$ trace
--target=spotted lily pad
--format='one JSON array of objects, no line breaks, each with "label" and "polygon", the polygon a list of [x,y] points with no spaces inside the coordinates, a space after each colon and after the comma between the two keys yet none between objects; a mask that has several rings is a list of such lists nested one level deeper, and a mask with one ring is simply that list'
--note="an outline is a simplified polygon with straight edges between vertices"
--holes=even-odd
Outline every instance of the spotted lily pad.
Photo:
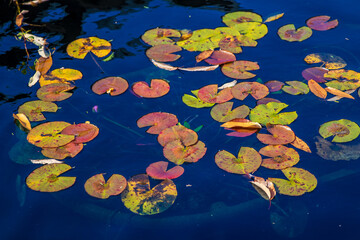
[{"label": "spotted lily pad", "polygon": [[174,37],[177,38],[181,37],[181,33],[177,30],[172,29],[156,28],[155,29],[151,29],[145,32],[141,37],[142,40],[146,43],[153,46],[163,44],[172,44],[175,42],[170,38]]},{"label": "spotted lily pad", "polygon": [[269,90],[269,92],[276,92],[281,90],[284,85],[284,83],[280,81],[274,80],[270,80],[272,81],[269,81],[264,84]]},{"label": "spotted lily pad", "polygon": [[90,37],[86,38],[81,38],[74,41],[69,44],[68,45],[66,50],[69,56],[80,59],[84,59],[87,54],[87,53],[91,51],[95,56],[99,57],[103,57],[109,54],[111,50],[111,43],[106,40],[95,37]]},{"label": "spotted lily pad", "polygon": [[322,63],[326,69],[338,69],[343,68],[347,65],[345,61],[340,57],[333,54],[325,53],[314,53],[306,56],[304,60],[305,60],[306,63],[311,64],[318,63]]},{"label": "spotted lily pad", "polygon": [[188,146],[195,144],[198,140],[198,135],[195,131],[191,130],[180,124],[174,126],[167,128],[160,132],[157,139],[161,146],[164,146],[170,142],[174,141],[175,140],[180,140],[183,145]]},{"label": "spotted lily pad", "polygon": [[141,215],[151,215],[160,213],[168,209],[174,202],[177,196],[177,191],[176,186],[172,180],[168,179],[163,181],[154,187],[150,189],[150,183],[148,175],[144,174],[140,174],[134,176],[129,179],[127,183],[127,187],[121,195],[121,199],[124,204],[126,208],[135,213]]},{"label": "spotted lily pad", "polygon": [[49,122],[41,124],[35,127],[28,133],[27,138],[28,142],[29,142],[34,145],[40,147],[57,147],[62,146],[74,140],[75,136],[71,135],[67,135],[61,134],[61,131],[66,127],[72,125],[68,123],[60,121],[56,121],[52,122]]},{"label": "spotted lily pad", "polygon": [[147,98],[156,98],[161,97],[167,94],[170,90],[170,85],[165,80],[159,79],[152,79],[151,82],[150,87],[147,82],[141,81],[137,82],[133,84],[132,89],[134,93],[142,97]]},{"label": "spotted lily pad", "polygon": [[264,104],[258,105],[250,111],[250,112],[249,116],[251,121],[261,123],[259,124],[265,125],[269,123],[272,124],[276,124],[287,125],[293,122],[297,117],[298,116],[296,112],[292,112],[278,113],[282,110],[288,106],[288,105],[284,103],[270,102],[266,104]]},{"label": "spotted lily pad", "polygon": [[299,196],[304,194],[304,193],[313,191],[316,188],[317,184],[317,180],[315,176],[309,172],[303,169],[294,167],[290,167],[282,170],[283,174],[287,177],[288,180],[281,179],[277,178],[267,178],[271,181],[276,185],[278,192],[278,193],[291,196]]},{"label": "spotted lily pad", "polygon": [[238,118],[244,118],[249,115],[250,110],[248,106],[244,105],[240,106],[236,108],[232,109],[233,105],[233,102],[227,102],[219,104],[218,104],[213,107],[210,112],[212,118],[217,121],[220,122],[227,122],[233,119]]},{"label": "spotted lily pad", "polygon": [[222,20],[227,26],[231,27],[240,23],[249,22],[262,22],[262,17],[256,13],[244,11],[238,11],[236,12],[229,13],[225,14],[222,18]]},{"label": "spotted lily pad", "polygon": [[324,76],[329,70],[325,68],[319,67],[311,67],[313,68],[308,68],[302,71],[302,77],[309,81],[311,79],[319,83],[322,83],[327,81],[325,76]]},{"label": "spotted lily pad", "polygon": [[231,91],[234,98],[241,100],[244,100],[249,94],[257,100],[263,98],[269,94],[269,89],[264,85],[260,83],[256,82],[241,82],[232,87]]},{"label": "spotted lily pad", "polygon": [[217,47],[219,43],[223,38],[230,36],[234,37],[236,36],[240,36],[240,33],[236,30],[230,27],[219,27],[213,30],[215,30],[215,35],[210,38],[211,42],[212,41]]},{"label": "spotted lily pad", "polygon": [[320,135],[324,138],[328,138],[329,137],[334,136],[333,140],[331,141],[336,142],[349,142],[355,139],[359,136],[360,132],[360,128],[359,127],[356,123],[346,119],[339,119],[341,120],[332,121],[325,123],[321,125],[319,131]]},{"label": "spotted lily pad", "polygon": [[143,116],[137,120],[137,126],[140,128],[151,126],[146,132],[152,134],[158,134],[163,130],[167,128],[171,127],[177,124],[178,122],[176,115],[170,113],[160,112],[152,112],[154,113],[150,113]]},{"label": "spotted lily pad", "polygon": [[218,152],[215,156],[215,162],[219,168],[226,171],[231,173],[242,174],[246,174],[255,172],[259,168],[261,164],[262,159],[259,153],[255,149],[248,147],[241,147],[238,153],[238,156],[236,157],[232,154],[224,150]]},{"label": "spotted lily pad", "polygon": [[198,91],[200,90],[192,90],[194,91],[190,91],[196,96],[193,96],[188,94],[184,94],[182,98],[182,100],[187,106],[195,108],[200,108],[211,107],[215,105],[215,103],[209,103],[205,102],[198,98]]},{"label": "spotted lily pad", "polygon": [[247,79],[255,77],[256,75],[248,71],[256,70],[260,69],[259,65],[256,62],[246,61],[239,60],[231,63],[224,64],[221,69],[224,75],[225,75],[231,78],[238,79]]},{"label": "spotted lily pad", "polygon": [[182,48],[176,45],[172,44],[161,44],[152,47],[147,50],[146,53],[147,57],[156,61],[161,62],[171,62],[175,61],[180,58],[180,55],[173,54],[173,53],[178,52],[182,50]]},{"label": "spotted lily pad", "polygon": [[286,147],[282,145],[268,145],[268,146],[261,148],[259,152],[260,154],[266,156],[271,158],[269,158],[263,159],[261,166],[271,169],[284,169],[292,166],[298,163],[300,158],[299,155],[294,149]]},{"label": "spotted lily pad", "polygon": [[283,91],[292,95],[307,94],[309,92],[309,88],[308,85],[302,82],[298,81],[287,81],[286,84],[290,85],[288,86],[284,86],[282,89]]},{"label": "spotted lily pad", "polygon": [[43,166],[36,169],[31,173],[29,175],[26,179],[26,183],[29,188],[36,191],[45,192],[55,192],[60,191],[66,189],[70,187],[75,183],[76,177],[59,177],[59,175],[73,168],[66,164],[54,164],[48,164]]},{"label": "spotted lily pad", "polygon": [[66,158],[67,157],[71,157],[71,158],[75,157],[78,153],[80,153],[83,148],[83,144],[81,143],[76,143],[72,141],[72,142],[69,143],[59,147],[44,147],[41,152],[44,156],[52,159],[56,159],[61,160]]},{"label": "spotted lily pad", "polygon": [[54,83],[52,84],[46,85],[38,89],[36,94],[38,98],[44,101],[50,102],[55,101],[62,101],[72,96],[72,92],[67,92],[75,88],[75,86],[69,84],[63,83]]},{"label": "spotted lily pad", "polygon": [[71,135],[75,136],[74,143],[84,143],[88,142],[92,140],[97,136],[99,132],[99,128],[96,126],[92,124],[88,123],[82,123],[78,124],[75,124],[68,126],[61,131],[61,134],[70,135]]},{"label": "spotted lily pad", "polygon": [[18,113],[22,113],[28,117],[30,121],[42,121],[46,119],[42,112],[55,112],[59,109],[55,103],[42,101],[40,100],[36,100],[34,101],[30,101],[23,104],[18,108]]},{"label": "spotted lily pad", "polygon": [[77,70],[68,68],[59,68],[61,69],[56,69],[50,72],[50,74],[42,76],[41,75],[39,82],[41,87],[42,86],[49,85],[49,84],[56,83],[66,83],[70,84],[69,81],[73,81],[81,79],[83,76],[81,72]]},{"label": "spotted lily pad", "polygon": [[121,175],[117,174],[113,174],[106,182],[103,175],[104,174],[97,174],[87,179],[87,180],[84,185],[85,191],[91,196],[102,199],[106,199],[110,197],[110,196],[114,196],[118,195],[124,191],[127,185],[127,183],[126,178]]},{"label": "spotted lily pad", "polygon": [[247,36],[245,37],[249,37],[254,40],[255,40],[259,39],[263,37],[268,33],[268,29],[266,25],[260,22],[244,22],[231,26],[235,29],[240,32],[240,34]]},{"label": "spotted lily pad", "polygon": [[353,81],[354,83],[358,83],[360,80],[360,73],[352,70],[339,69],[337,70],[332,70],[325,73],[324,76],[326,78],[334,79],[345,80]]},{"label": "spotted lily pad", "polygon": [[353,90],[357,89],[360,85],[360,83],[359,82],[355,82],[350,80],[351,81],[345,80],[335,80],[327,82],[324,84],[328,87],[331,87],[337,89],[341,91]]},{"label": "spotted lily pad", "polygon": [[226,51],[222,50],[216,50],[218,51],[213,51],[211,55],[204,61],[208,63],[209,64],[214,65],[218,65],[226,63],[235,61],[236,59],[235,55],[231,52]]},{"label": "spotted lily pad", "polygon": [[146,173],[151,177],[155,179],[163,180],[166,179],[174,179],[180,177],[184,172],[184,168],[180,166],[176,166],[168,170],[167,171],[168,164],[169,163],[164,161],[161,161],[150,164],[146,169]]},{"label": "spotted lily pad", "polygon": [[312,35],[312,31],[310,27],[304,26],[297,29],[295,28],[294,24],[287,24],[289,25],[282,26],[282,27],[278,29],[278,34],[281,39],[284,40],[291,42],[297,41],[299,42],[303,41],[307,39]]},{"label": "spotted lily pad", "polygon": [[232,99],[233,97],[231,93],[231,89],[230,88],[226,88],[218,92],[218,85],[216,84],[211,84],[213,85],[208,85],[201,88],[198,93],[198,98],[203,101],[209,103],[223,103],[228,101]]},{"label": "spotted lily pad", "polygon": [[201,51],[212,50],[218,47],[215,43],[210,40],[210,38],[216,35],[217,33],[215,30],[211,29],[202,29],[194,31],[191,37],[183,41],[178,41],[176,44],[181,47],[189,51]]},{"label": "spotted lily pad", "polygon": [[334,28],[338,25],[338,21],[337,19],[330,21],[330,16],[328,16],[322,15],[324,16],[319,16],[313,17],[307,20],[306,22],[307,26],[314,30],[321,31],[325,31]]},{"label": "spotted lily pad", "polygon": [[259,141],[267,145],[278,145],[286,144],[290,143],[294,141],[296,136],[290,127],[281,125],[274,125],[268,124],[267,127],[267,131],[271,133],[271,135],[269,134],[257,134],[257,139],[258,137]]},{"label": "spotted lily pad", "polygon": [[180,140],[175,140],[166,144],[163,149],[163,153],[165,157],[166,158],[170,161],[178,165],[185,163],[183,162],[192,163],[199,161],[205,154],[207,149],[202,141],[198,141],[194,144],[189,146],[185,146]]},{"label": "spotted lily pad", "polygon": [[125,92],[128,88],[128,82],[124,79],[120,77],[107,77],[97,81],[93,84],[91,88],[93,92],[99,95],[106,93],[107,93],[112,96],[116,96],[121,94]]}]

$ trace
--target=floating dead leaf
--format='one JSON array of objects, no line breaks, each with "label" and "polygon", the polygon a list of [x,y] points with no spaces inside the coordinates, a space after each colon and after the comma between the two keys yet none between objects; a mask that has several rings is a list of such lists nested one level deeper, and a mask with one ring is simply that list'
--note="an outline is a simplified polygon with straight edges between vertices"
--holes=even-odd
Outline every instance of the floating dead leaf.
[{"label": "floating dead leaf", "polygon": [[296,136],[295,140],[292,142],[290,144],[297,148],[309,153],[311,153],[311,149],[310,148],[303,140]]},{"label": "floating dead leaf", "polygon": [[30,159],[31,163],[36,164],[41,164],[43,165],[48,164],[59,163],[63,163],[63,161],[61,161],[54,159]]},{"label": "floating dead leaf", "polygon": [[153,112],[143,116],[137,120],[137,126],[140,128],[151,126],[146,132],[150,134],[158,134],[163,130],[170,127],[175,126],[178,122],[176,115],[170,113],[162,112]]},{"label": "floating dead leaf", "polygon": [[[343,98],[343,97],[338,96],[334,96],[334,97],[327,99],[327,101],[334,102],[335,102]],[[345,91],[345,93],[350,94],[354,93],[356,89],[351,89],[353,90],[349,90]]]},{"label": "floating dead leaf", "polygon": [[337,89],[330,87],[326,87],[325,90],[330,93],[337,96],[344,98],[355,99],[354,97],[347,93],[341,91]]},{"label": "floating dead leaf", "polygon": [[45,75],[48,72],[52,65],[53,61],[51,56],[47,58],[41,57],[38,59],[35,65],[35,71],[39,71],[41,75]]},{"label": "floating dead leaf", "polygon": [[230,121],[229,121],[222,125],[221,126],[228,130],[230,130],[234,131],[226,134],[227,136],[240,137],[246,137],[258,132],[261,127],[258,123],[252,122],[247,119],[239,118],[237,118]]},{"label": "floating dead leaf", "polygon": [[202,52],[195,57],[196,59],[196,61],[197,63],[202,61],[203,60],[204,60],[211,56],[211,54],[215,51],[213,50],[206,50]]},{"label": "floating dead leaf", "polygon": [[229,82],[222,85],[223,86],[218,87],[218,90],[221,90],[226,88],[230,88],[236,85],[237,84],[237,80],[236,80]]},{"label": "floating dead leaf", "polygon": [[219,65],[216,65],[212,66],[203,66],[193,67],[183,68],[179,67],[178,69],[180,70],[193,72],[200,71],[212,71],[218,68]]},{"label": "floating dead leaf", "polygon": [[250,181],[250,182],[254,188],[265,200],[269,200],[271,205],[271,201],[276,195],[276,191],[273,183],[269,180],[267,179],[266,181],[264,178],[258,177],[253,177],[253,181]]},{"label": "floating dead leaf", "polygon": [[271,22],[276,20],[282,17],[283,17],[284,13],[279,13],[281,14],[278,14],[268,17],[263,23]]},{"label": "floating dead leaf", "polygon": [[168,64],[158,62],[153,59],[151,59],[151,62],[156,66],[162,69],[169,71],[173,71],[178,69],[178,67],[174,67]]},{"label": "floating dead leaf", "polygon": [[308,81],[308,85],[311,92],[318,97],[321,98],[325,99],[327,97],[327,93],[325,89],[320,86],[317,82],[311,79],[311,80]]}]

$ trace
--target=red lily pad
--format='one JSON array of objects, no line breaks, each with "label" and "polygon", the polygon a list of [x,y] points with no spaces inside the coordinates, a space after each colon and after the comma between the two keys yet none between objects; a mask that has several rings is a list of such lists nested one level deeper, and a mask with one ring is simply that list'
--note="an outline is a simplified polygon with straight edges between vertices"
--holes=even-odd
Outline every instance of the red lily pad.
[{"label": "red lily pad", "polygon": [[300,42],[307,39],[312,35],[312,31],[311,28],[304,26],[297,29],[296,30],[294,24],[287,24],[289,25],[282,26],[282,27],[278,29],[278,34],[281,39],[284,40],[291,42],[298,41]]},{"label": "red lily pad", "polygon": [[260,99],[257,101],[257,105],[265,104],[265,105],[270,102],[273,102],[280,103],[282,102],[278,100],[273,98],[262,98],[264,99]]},{"label": "red lily pad", "polygon": [[256,75],[248,71],[256,70],[260,69],[259,65],[255,62],[247,61],[238,60],[240,61],[235,61],[231,63],[227,63],[222,66],[221,70],[223,74],[231,78],[238,79],[249,79],[255,77]]},{"label": "red lily pad", "polygon": [[41,124],[31,129],[27,136],[27,140],[32,144],[39,147],[43,148],[44,147],[57,147],[62,146],[74,140],[76,136],[70,135],[61,134],[61,131],[68,126],[72,125],[66,122],[59,121],[55,121],[53,122],[49,122]]},{"label": "red lily pad", "polygon": [[218,85],[216,84],[211,84],[213,85],[208,85],[201,88],[198,92],[198,98],[203,101],[209,103],[223,103],[228,101],[232,99],[233,97],[233,95],[231,93],[231,88],[226,88],[218,92]]},{"label": "red lily pad", "polygon": [[284,83],[280,81],[274,80],[270,80],[272,81],[268,81],[264,84],[269,90],[269,92],[273,92],[280,91],[284,85]]},{"label": "red lily pad", "polygon": [[74,143],[73,141],[69,143],[59,147],[51,148],[43,148],[41,152],[44,156],[52,159],[56,159],[61,160],[66,158],[67,157],[71,157],[71,158],[75,157],[78,153],[80,153],[83,148],[83,144],[81,143]]},{"label": "red lily pad", "polygon": [[165,157],[166,158],[170,161],[178,165],[185,163],[183,162],[192,163],[199,161],[205,154],[207,149],[202,141],[198,141],[197,143],[190,146],[186,146],[179,140],[175,140],[166,144],[163,149],[163,153]]},{"label": "red lily pad", "polygon": [[260,154],[254,149],[249,147],[241,147],[239,151],[237,158],[232,154],[224,150],[218,152],[215,156],[215,162],[219,168],[230,173],[243,174],[253,173],[260,167],[262,159]]},{"label": "red lily pad", "polygon": [[114,196],[118,195],[123,192],[126,188],[127,184],[126,178],[124,176],[117,174],[113,174],[106,182],[103,175],[104,174],[97,174],[87,179],[87,180],[84,185],[85,191],[91,196],[102,199],[106,199],[110,197],[110,196]]},{"label": "red lily pad", "polygon": [[75,88],[75,86],[69,84],[63,83],[54,83],[52,84],[46,85],[38,89],[37,93],[36,94],[38,98],[44,101],[50,102],[55,101],[61,101],[66,99],[72,96],[72,92],[67,92]]},{"label": "red lily pad", "polygon": [[235,55],[231,52],[226,51],[222,50],[215,50],[217,51],[213,51],[211,55],[207,58],[204,60],[209,64],[214,65],[218,65],[226,63],[235,61],[236,59]]},{"label": "red lily pad", "polygon": [[236,99],[243,100],[250,94],[252,96],[257,100],[263,98],[269,94],[269,89],[263,84],[256,82],[243,82],[236,84],[231,90],[232,94]]},{"label": "red lily pad", "polygon": [[142,40],[146,43],[153,46],[161,44],[173,44],[174,42],[171,38],[171,37],[175,37],[177,38],[181,37],[181,33],[177,30],[172,29],[156,28],[155,29],[151,29],[145,32],[141,37]]},{"label": "red lily pad", "polygon": [[133,84],[132,89],[133,90],[135,94],[139,95],[140,97],[149,98],[156,98],[161,97],[167,94],[170,90],[170,85],[165,80],[159,79],[152,79],[151,82],[150,87],[147,82],[141,81],[137,82]]},{"label": "red lily pad", "polygon": [[55,163],[53,164],[48,164],[43,166],[36,169],[31,173],[29,175],[26,179],[26,183],[29,188],[36,191],[45,192],[55,192],[60,191],[66,189],[70,187],[75,183],[76,177],[59,177],[59,175],[73,168],[66,164],[59,164]]},{"label": "red lily pad", "polygon": [[128,82],[124,79],[120,77],[106,77],[94,83],[91,88],[93,92],[99,95],[106,93],[107,93],[112,96],[120,95],[121,94],[125,92],[128,88]]},{"label": "red lily pad", "polygon": [[227,102],[219,104],[218,104],[213,107],[210,112],[211,117],[215,120],[219,122],[227,122],[233,119],[238,118],[244,118],[249,115],[250,110],[248,106],[244,105],[240,106],[236,108],[232,109],[233,105],[233,102]]},{"label": "red lily pad", "polygon": [[45,116],[41,113],[44,112],[55,112],[59,109],[55,103],[42,101],[40,100],[36,100],[34,101],[30,101],[23,104],[18,108],[18,113],[21,113],[25,115],[29,118],[29,121],[41,121],[46,120]]},{"label": "red lily pad", "polygon": [[181,51],[182,49],[181,47],[173,44],[162,44],[151,47],[146,52],[147,57],[156,61],[161,62],[171,62],[175,61],[180,58],[180,55],[173,54],[173,53]]},{"label": "red lily pad", "polygon": [[79,124],[75,124],[68,126],[61,131],[61,134],[70,135],[74,135],[75,137],[74,143],[83,143],[88,142],[92,140],[97,136],[99,132],[99,128],[92,124],[88,123],[81,123]]},{"label": "red lily pad", "polygon": [[330,21],[330,16],[328,16],[322,15],[324,16],[319,16],[313,17],[307,20],[306,22],[307,26],[314,30],[321,31],[325,31],[336,27],[337,25],[338,27],[338,21],[337,19]]},{"label": "red lily pad", "polygon": [[296,136],[290,127],[282,125],[274,125],[268,124],[267,127],[267,131],[271,133],[271,135],[269,134],[257,134],[257,137],[261,143],[268,145],[281,145],[290,143],[294,141]]},{"label": "red lily pad", "polygon": [[177,124],[178,122],[176,115],[170,113],[160,112],[152,112],[154,113],[150,113],[143,116],[137,120],[137,126],[140,128],[151,126],[146,132],[150,134],[158,134],[165,129],[173,126]]},{"label": "red lily pad", "polygon": [[176,166],[168,170],[167,171],[168,164],[169,163],[164,161],[161,161],[150,164],[146,169],[146,173],[151,177],[155,179],[161,180],[168,179],[174,179],[180,177],[184,172],[184,168],[180,166]]},{"label": "red lily pad", "polygon": [[298,163],[300,158],[299,155],[294,149],[286,147],[282,145],[269,145],[260,149],[259,153],[270,158],[263,159],[261,166],[271,169],[284,169],[292,166]]},{"label": "red lily pad", "polygon": [[[227,136],[238,137],[246,137],[251,135],[259,131],[259,129],[253,128],[255,129],[240,127],[234,127],[230,128],[225,128],[226,130],[230,130],[234,131],[226,134]],[[230,121],[233,122],[245,122],[243,123],[251,122],[250,120],[241,118],[237,118]]]},{"label": "red lily pad", "polygon": [[195,144],[198,140],[198,134],[194,131],[185,127],[184,126],[179,124],[179,125],[174,126],[167,128],[160,132],[157,139],[161,146],[164,146],[170,142],[174,141],[175,140],[180,140],[185,146],[189,146]]},{"label": "red lily pad", "polygon": [[304,79],[308,80],[308,81],[312,79],[313,80],[319,83],[323,83],[327,81],[325,77],[324,76],[329,70],[325,68],[319,67],[311,67],[313,68],[308,68],[302,71],[302,75]]}]

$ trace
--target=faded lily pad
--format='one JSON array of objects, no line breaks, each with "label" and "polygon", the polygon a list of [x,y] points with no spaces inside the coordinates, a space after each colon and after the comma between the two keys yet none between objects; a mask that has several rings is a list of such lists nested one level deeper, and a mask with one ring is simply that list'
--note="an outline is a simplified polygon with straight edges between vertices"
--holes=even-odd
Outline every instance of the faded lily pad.
[{"label": "faded lily pad", "polygon": [[330,21],[330,16],[328,16],[322,15],[324,16],[319,16],[313,17],[307,20],[306,23],[311,29],[319,31],[325,31],[334,28],[338,25],[338,21],[337,19]]},{"label": "faded lily pad", "polygon": [[231,91],[234,98],[241,100],[244,100],[249,94],[257,100],[263,98],[269,94],[269,89],[264,85],[260,83],[256,82],[241,82],[232,87]]},{"label": "faded lily pad", "polygon": [[268,146],[261,148],[259,152],[260,154],[266,156],[271,158],[269,158],[263,159],[261,166],[271,169],[284,169],[292,166],[298,163],[300,159],[299,155],[294,149],[286,147],[282,145],[268,145]]},{"label": "faded lily pad", "polygon": [[46,120],[45,116],[41,113],[44,112],[55,112],[59,109],[55,103],[42,101],[40,100],[36,100],[34,101],[30,101],[23,104],[18,108],[18,113],[22,113],[28,117],[30,121],[41,121]]},{"label": "faded lily pad", "polygon": [[233,102],[227,102],[219,104],[218,104],[213,107],[210,112],[211,117],[215,120],[219,122],[227,122],[233,119],[238,118],[244,118],[249,115],[250,110],[248,106],[244,105],[238,107],[234,109],[232,109],[233,105]]},{"label": "faded lily pad", "polygon": [[294,121],[297,117],[298,116],[296,112],[292,112],[278,113],[282,110],[288,106],[288,105],[284,103],[270,102],[266,104],[264,104],[258,105],[250,111],[250,112],[249,116],[251,121],[261,123],[259,124],[265,125],[269,123],[271,124],[275,124],[288,125]]},{"label": "faded lily pad", "polygon": [[141,97],[148,98],[156,98],[161,97],[167,94],[170,90],[170,85],[165,80],[159,79],[152,79],[151,82],[150,87],[147,82],[141,81],[137,82],[133,84],[132,89],[134,93]]},{"label": "faded lily pad", "polygon": [[297,41],[300,42],[307,39],[312,35],[312,31],[311,28],[304,26],[297,29],[295,28],[294,24],[287,24],[289,25],[282,26],[282,27],[278,29],[278,34],[281,39],[284,40],[291,42]]},{"label": "faded lily pad", "polygon": [[207,149],[202,141],[198,141],[194,144],[189,146],[185,146],[180,140],[175,140],[166,144],[163,149],[163,153],[165,157],[166,158],[170,161],[178,165],[185,163],[183,162],[192,163],[199,161],[205,154]]},{"label": "faded lily pad", "polygon": [[93,84],[91,88],[93,92],[99,95],[106,93],[112,96],[116,96],[121,94],[125,92],[128,88],[128,82],[124,79],[120,77],[107,77],[97,81]]},{"label": "faded lily pad", "polygon": [[62,101],[72,96],[72,92],[67,92],[75,88],[75,86],[69,84],[63,83],[54,83],[52,84],[46,85],[38,89],[36,94],[38,98],[44,101],[50,102],[55,101]]},{"label": "faded lily pad", "polygon": [[75,157],[78,153],[80,153],[83,148],[83,144],[81,143],[74,143],[73,141],[69,143],[59,147],[44,147],[41,152],[44,156],[52,159],[56,159],[61,160],[66,158],[67,157],[71,157],[71,158]]},{"label": "faded lily pad", "polygon": [[151,177],[155,179],[161,180],[168,179],[174,179],[180,177],[184,172],[184,168],[180,166],[176,166],[168,170],[167,171],[168,164],[169,163],[164,161],[161,161],[150,164],[146,169],[146,173]]},{"label": "faded lily pad", "polygon": [[284,85],[284,83],[280,81],[274,80],[270,80],[272,81],[268,81],[264,84],[269,90],[269,92],[273,92],[280,91]]},{"label": "faded lily pad", "polygon": [[213,85],[208,85],[201,88],[198,92],[198,98],[203,101],[209,103],[223,103],[228,101],[232,99],[233,97],[232,93],[231,95],[231,90],[230,88],[226,88],[218,92],[218,85],[216,84],[211,84]]},{"label": "faded lily pad", "polygon": [[146,132],[150,134],[158,134],[163,130],[167,128],[171,127],[177,124],[178,122],[176,115],[170,113],[160,112],[152,112],[154,113],[150,113],[143,116],[137,120],[137,126],[140,128],[151,126]]},{"label": "faded lily pad", "polygon": [[121,175],[117,174],[113,174],[106,182],[103,175],[104,174],[97,174],[86,180],[84,185],[85,191],[91,196],[102,199],[106,199],[110,197],[110,196],[114,196],[118,195],[124,191],[127,185],[127,183],[126,178]]},{"label": "faded lily pad", "polygon": [[227,49],[222,49],[224,50],[219,50],[213,51],[211,55],[207,58],[204,60],[209,64],[214,65],[218,65],[226,63],[235,61],[236,59],[235,55],[231,52],[225,51],[223,51]]},{"label": "faded lily pad", "polygon": [[341,120],[332,121],[325,123],[321,125],[319,131],[320,135],[324,138],[328,138],[329,137],[334,136],[332,142],[349,142],[355,139],[359,136],[360,132],[360,128],[359,127],[356,123],[346,119],[339,119]]},{"label": "faded lily pad", "polygon": [[313,68],[308,68],[302,71],[302,76],[308,81],[312,79],[313,80],[319,83],[322,83],[327,81],[326,76],[324,76],[329,70],[325,68],[319,67],[311,67]]},{"label": "faded lily pad", "polygon": [[61,131],[61,134],[70,135],[71,135],[75,136],[74,143],[84,143],[88,142],[92,140],[97,136],[99,132],[99,128],[96,126],[92,124],[88,123],[82,123],[78,124],[75,124],[68,126]]},{"label": "faded lily pad", "polygon": [[287,81],[286,84],[290,85],[288,86],[284,86],[282,89],[283,91],[292,95],[307,94],[309,92],[309,88],[308,85],[302,82],[298,81]]},{"label": "faded lily pad", "polygon": [[225,75],[231,78],[238,79],[247,79],[255,77],[256,75],[248,71],[256,70],[260,69],[259,65],[256,62],[246,61],[239,60],[231,63],[224,64],[221,69],[224,75]]}]

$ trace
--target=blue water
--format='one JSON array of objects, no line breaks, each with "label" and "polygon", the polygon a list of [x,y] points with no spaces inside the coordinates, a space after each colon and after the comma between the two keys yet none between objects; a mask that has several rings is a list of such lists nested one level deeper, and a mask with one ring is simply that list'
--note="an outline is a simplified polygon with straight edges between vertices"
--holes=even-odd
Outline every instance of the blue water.
[{"label": "blue water", "polygon": [[[255,74],[265,82],[269,80],[303,80],[300,72],[309,66],[302,60],[308,53],[327,52],[341,56],[348,64],[346,68],[360,72],[360,49],[358,45],[360,38],[359,4],[355,1],[263,1],[159,1],[112,1],[96,4],[97,1],[53,1],[32,9],[29,17],[32,23],[47,23],[47,27],[32,30],[34,34],[47,38],[50,46],[55,48],[53,69],[62,67],[79,69],[85,77],[76,82],[77,89],[70,99],[57,103],[61,109],[56,114],[46,113],[47,121],[63,121],[78,123],[89,121],[99,127],[100,133],[95,139],[87,144],[79,155],[65,162],[76,168],[64,175],[77,177],[75,186],[57,193],[43,193],[32,191],[25,186],[25,177],[39,166],[29,165],[26,159],[41,158],[40,154],[26,143],[26,135],[17,129],[11,116],[23,102],[36,99],[37,86],[28,89],[27,83],[32,71],[24,75],[16,69],[26,58],[23,43],[14,39],[17,30],[13,23],[13,16],[4,4],[0,25],[0,74],[1,164],[0,171],[1,195],[0,239],[206,239],[321,239],[359,239],[360,208],[358,203],[360,195],[358,184],[360,164],[358,160],[346,161],[334,161],[324,160],[316,154],[315,137],[321,124],[330,120],[347,119],[360,124],[360,113],[359,97],[354,100],[343,99],[338,103],[323,101],[313,95],[293,96],[284,93],[270,96],[289,104],[288,111],[297,111],[299,118],[290,126],[298,136],[308,143],[314,153],[309,154],[299,150],[300,162],[295,166],[307,169],[319,179],[317,189],[300,197],[277,195],[270,209],[267,202],[260,197],[243,177],[225,172],[215,165],[214,156],[220,150],[226,150],[236,155],[241,146],[249,146],[259,150],[263,145],[253,136],[246,138],[230,138],[209,115],[210,109],[196,109],[188,107],[181,102],[181,95],[209,84],[221,84],[231,81],[218,70],[207,72],[169,72],[155,67],[144,54],[148,46],[139,39],[146,30],[158,27],[192,30],[224,26],[220,19],[225,13],[241,10],[248,10],[261,14],[264,18],[284,11],[285,17],[268,24],[269,32],[265,37],[259,40],[256,48],[244,48],[242,53],[237,55],[237,59],[259,62],[260,68]],[[198,136],[208,147],[206,155],[198,163],[185,165],[185,174],[175,181],[179,194],[173,206],[159,215],[141,217],[134,214],[124,207],[119,197],[112,197],[106,200],[95,199],[86,194],[83,185],[90,176],[99,173],[118,173],[128,178],[136,174],[144,173],[147,166],[152,162],[164,160],[161,147],[154,136],[137,127],[136,120],[143,115],[156,111],[170,112],[177,115],[180,122],[189,121],[192,127],[204,125]],[[94,95],[90,87],[94,82],[106,76],[121,76],[131,83],[162,77],[170,82],[171,90],[166,96],[156,99],[141,99],[128,92],[116,97]],[[100,70],[89,55],[83,60],[71,59],[65,52],[66,45],[77,38],[95,36],[112,41],[115,58],[108,62],[98,61],[105,73]],[[292,22],[298,27],[304,26],[306,19],[318,15],[327,15],[339,20],[339,26],[333,30],[322,32],[314,31],[312,37],[300,43],[283,42],[276,34],[278,28]],[[265,177],[282,177],[282,172],[260,168],[255,174]],[[189,67],[193,62],[194,53],[184,53],[178,62]],[[32,60],[36,58],[36,49],[29,44]],[[359,140],[346,144],[358,149]],[[243,103],[254,108],[255,101],[248,100]],[[98,114],[91,111],[93,105],[98,105]]]}]

